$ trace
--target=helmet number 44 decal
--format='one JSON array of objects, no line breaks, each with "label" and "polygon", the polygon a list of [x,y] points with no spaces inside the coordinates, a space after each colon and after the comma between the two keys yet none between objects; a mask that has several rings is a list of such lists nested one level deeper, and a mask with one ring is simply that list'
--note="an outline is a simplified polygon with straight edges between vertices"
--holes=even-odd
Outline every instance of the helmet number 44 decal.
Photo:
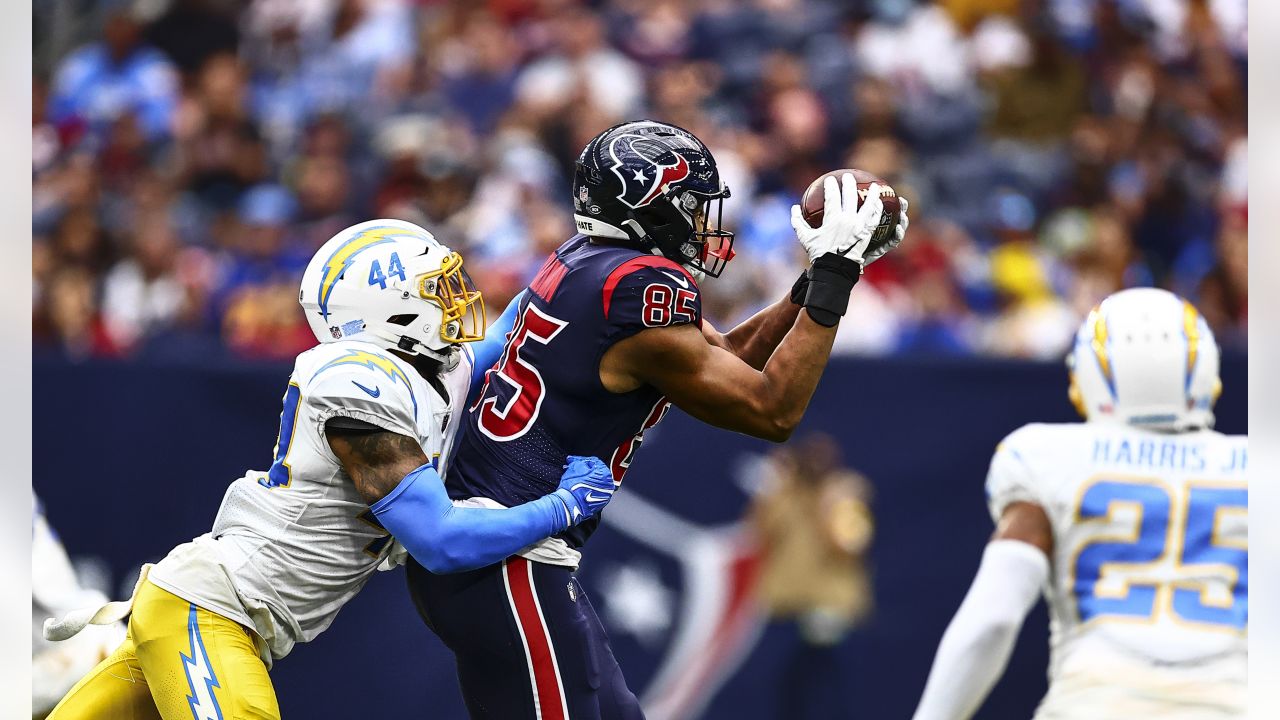
[{"label": "helmet number 44 decal", "polygon": [[397,252],[393,252],[390,257],[386,273],[384,274],[379,260],[375,259],[370,266],[369,285],[379,285],[380,289],[386,289],[386,283],[389,276],[393,277],[398,276],[402,282],[406,281],[406,272]]}]

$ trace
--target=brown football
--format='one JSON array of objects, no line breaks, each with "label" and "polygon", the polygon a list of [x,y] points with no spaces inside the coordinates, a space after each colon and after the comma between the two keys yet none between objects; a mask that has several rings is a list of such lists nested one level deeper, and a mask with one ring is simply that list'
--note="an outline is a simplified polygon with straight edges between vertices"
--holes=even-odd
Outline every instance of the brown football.
[{"label": "brown football", "polygon": [[882,187],[881,197],[883,204],[883,211],[877,228],[869,246],[869,250],[880,246],[893,238],[900,208],[900,204],[895,191],[883,180],[868,172],[856,169],[842,169],[826,173],[812,182],[803,194],[801,202],[802,216],[810,226],[816,228],[820,226],[823,218],[825,201],[824,182],[826,177],[834,177],[839,184],[844,173],[852,173],[857,183],[859,208],[865,198],[870,185],[878,182]]}]

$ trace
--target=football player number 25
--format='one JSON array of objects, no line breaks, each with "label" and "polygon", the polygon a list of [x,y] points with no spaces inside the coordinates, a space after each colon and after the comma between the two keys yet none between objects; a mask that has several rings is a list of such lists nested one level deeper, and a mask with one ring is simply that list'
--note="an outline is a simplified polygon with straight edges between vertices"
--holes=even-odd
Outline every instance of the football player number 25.
[{"label": "football player number 25", "polygon": [[[1220,521],[1230,513],[1247,513],[1248,497],[1245,487],[1191,484],[1183,508],[1174,508],[1173,496],[1165,485],[1152,482],[1105,480],[1094,481],[1082,495],[1076,512],[1079,523],[1108,522],[1113,511],[1123,506],[1137,507],[1136,526],[1130,535],[1101,538],[1088,543],[1077,553],[1073,570],[1073,588],[1082,622],[1104,617],[1146,620],[1169,611],[1178,621],[1243,630],[1248,621],[1248,552],[1245,543],[1219,537]],[[1132,581],[1118,589],[1098,585],[1107,569],[1141,568],[1163,560],[1170,553],[1179,574],[1202,579],[1176,581],[1170,584]],[[1229,601],[1207,594],[1208,583],[1225,582],[1230,589]],[[1161,602],[1160,593],[1171,593],[1167,602]]]},{"label": "football player number 25", "polygon": [[[545,393],[545,387],[539,371],[520,354],[531,343],[546,345],[563,330],[568,323],[543,313],[530,302],[513,329],[505,349],[496,366],[488,372],[487,386],[481,395],[478,426],[488,437],[500,441],[509,441],[523,436],[536,421]],[[498,384],[506,387],[500,391]]]},{"label": "football player number 25", "polygon": [[291,481],[291,469],[288,459],[295,431],[300,399],[300,386],[292,381],[288,386],[284,397],[279,430],[272,464],[266,477],[258,480],[259,484],[267,488],[288,487]]}]

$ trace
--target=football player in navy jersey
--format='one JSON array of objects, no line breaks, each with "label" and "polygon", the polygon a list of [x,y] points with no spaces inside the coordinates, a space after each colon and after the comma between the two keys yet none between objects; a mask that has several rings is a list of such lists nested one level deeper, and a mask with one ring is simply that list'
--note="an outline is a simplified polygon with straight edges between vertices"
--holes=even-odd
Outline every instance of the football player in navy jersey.
[{"label": "football player in navy jersey", "polygon": [[[787,297],[724,334],[702,320],[700,280],[720,275],[733,254],[733,234],[720,228],[722,202],[730,196],[708,148],[690,132],[662,122],[638,121],[613,126],[590,141],[577,160],[572,194],[578,233],[554,252],[515,304],[516,319],[504,349],[462,425],[445,485],[456,505],[507,508],[554,490],[568,455],[606,457],[620,483],[647,430],[659,421],[671,404],[712,425],[777,442],[788,438],[802,417],[828,359],[839,322],[863,267],[900,243],[907,226],[904,201],[894,238],[882,247],[868,248],[883,210],[878,186],[871,186],[860,209],[853,175],[826,181],[823,225],[812,229],[793,206],[792,225],[811,262]],[[412,595],[424,620],[455,653],[463,692],[471,717],[502,720],[643,718],[638,702],[627,686],[594,610],[574,576],[582,546],[599,522],[593,517],[494,566],[466,573],[438,576],[411,562],[408,575]]]}]

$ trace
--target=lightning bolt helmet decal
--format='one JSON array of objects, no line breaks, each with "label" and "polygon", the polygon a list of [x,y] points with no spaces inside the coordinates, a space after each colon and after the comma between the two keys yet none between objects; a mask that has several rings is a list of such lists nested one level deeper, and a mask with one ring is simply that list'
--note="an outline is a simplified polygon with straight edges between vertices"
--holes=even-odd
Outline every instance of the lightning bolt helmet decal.
[{"label": "lightning bolt helmet decal", "polygon": [[329,316],[328,301],[337,282],[354,262],[356,256],[361,252],[371,247],[392,242],[394,237],[411,235],[403,228],[388,226],[379,226],[365,229],[354,237],[339,245],[325,262],[318,289],[318,302],[321,314],[327,321]]}]

